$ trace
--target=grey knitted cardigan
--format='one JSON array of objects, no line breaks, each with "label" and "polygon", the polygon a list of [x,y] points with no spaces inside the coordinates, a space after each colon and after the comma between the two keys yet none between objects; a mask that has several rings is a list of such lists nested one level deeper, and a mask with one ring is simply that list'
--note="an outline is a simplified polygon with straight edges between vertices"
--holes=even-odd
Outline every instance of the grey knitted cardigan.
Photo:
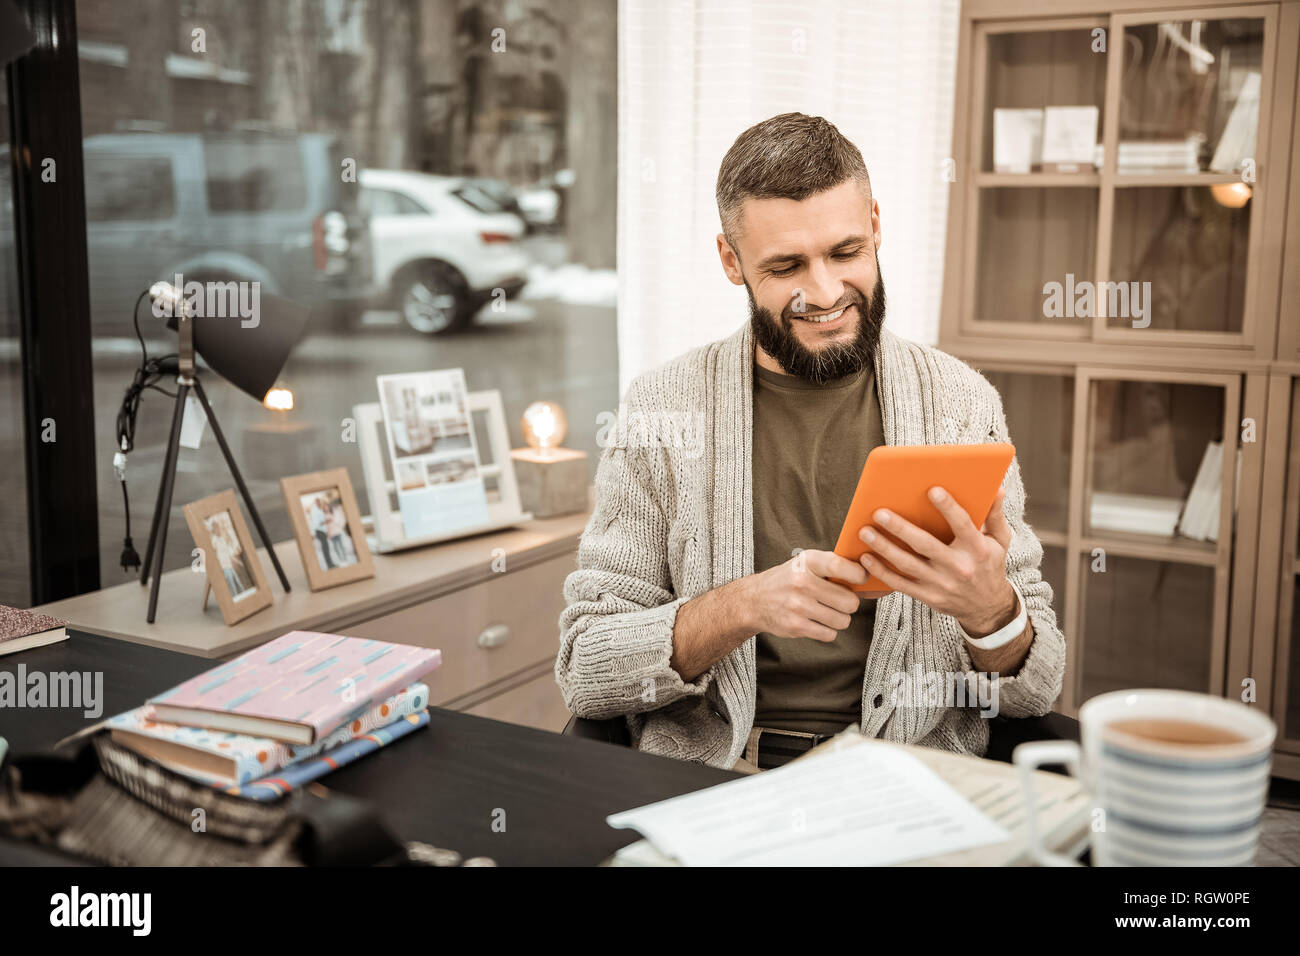
[{"label": "grey knitted cardigan", "polygon": [[[756,696],[755,637],[751,637],[690,684],[670,667],[676,611],[686,600],[753,572],[751,456],[753,341],[748,322],[728,338],[700,347],[634,379],[620,408],[618,425],[609,430],[598,467],[594,510],[581,540],[575,569],[566,580],[555,675],[571,713],[588,718],[626,717],[634,742],[641,750],[730,768],[741,754],[754,721]],[[941,694],[891,694],[901,676],[973,672],[974,668],[957,620],[896,591],[879,600],[862,686],[861,730],[865,735],[979,755],[987,749],[988,725],[975,708],[948,706]],[[953,356],[882,331],[875,361],[885,440],[890,445],[1010,441],[999,394],[981,375]],[[1037,716],[1049,712],[1062,687],[1066,650],[1051,603],[1052,589],[1039,572],[1043,548],[1023,517],[1026,498],[1017,461],[1004,479],[1005,513],[1014,536],[1007,558],[1008,576],[1023,595],[1036,636],[1017,675],[997,679],[997,704],[1003,717]],[[847,510],[847,502],[827,502],[826,507]]]}]

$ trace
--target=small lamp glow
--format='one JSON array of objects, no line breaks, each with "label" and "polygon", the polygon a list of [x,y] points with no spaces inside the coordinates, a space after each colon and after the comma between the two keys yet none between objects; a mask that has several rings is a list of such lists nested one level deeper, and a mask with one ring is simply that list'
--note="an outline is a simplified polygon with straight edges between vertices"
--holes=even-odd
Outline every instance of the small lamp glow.
[{"label": "small lamp glow", "polygon": [[269,409],[279,411],[287,411],[294,409],[294,397],[292,392],[288,387],[281,384],[277,384],[267,391],[263,401],[264,406]]},{"label": "small lamp glow", "polygon": [[1210,187],[1212,197],[1222,206],[1233,209],[1243,208],[1252,196],[1252,191],[1249,185],[1243,182],[1232,182],[1215,184]]},{"label": "small lamp glow", "polygon": [[529,405],[522,417],[521,426],[524,438],[528,445],[545,453],[560,446],[567,432],[567,419],[561,407],[556,402],[540,401]]}]

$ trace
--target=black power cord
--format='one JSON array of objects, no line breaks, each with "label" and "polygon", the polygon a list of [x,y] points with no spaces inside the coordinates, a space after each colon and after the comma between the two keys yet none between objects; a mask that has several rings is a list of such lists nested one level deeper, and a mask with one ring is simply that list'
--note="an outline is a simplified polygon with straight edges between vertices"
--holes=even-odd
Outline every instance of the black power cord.
[{"label": "black power cord", "polygon": [[133,325],[141,348],[142,358],[141,365],[136,369],[131,383],[126,390],[116,418],[116,451],[113,462],[115,471],[122,487],[125,522],[125,536],[120,562],[124,572],[132,572],[141,567],[141,560],[133,544],[130,529],[130,510],[126,479],[127,455],[133,450],[137,416],[141,399],[146,389],[152,389],[175,399],[175,394],[158,385],[159,381],[178,372],[178,354],[174,353],[150,359],[138,322],[138,307],[150,293],[146,290],[137,298],[133,312]]}]

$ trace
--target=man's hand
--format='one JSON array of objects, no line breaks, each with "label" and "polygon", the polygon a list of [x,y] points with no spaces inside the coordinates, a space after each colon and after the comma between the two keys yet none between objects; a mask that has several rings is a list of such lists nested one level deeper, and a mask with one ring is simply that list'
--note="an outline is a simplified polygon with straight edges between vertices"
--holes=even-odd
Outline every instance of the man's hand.
[{"label": "man's hand", "polygon": [[825,579],[831,576],[855,585],[865,583],[868,575],[858,563],[828,551],[804,550],[785,563],[747,578],[755,632],[766,632],[778,637],[796,638],[801,637],[824,642],[834,642],[839,631],[849,627],[852,614],[859,609],[861,597],[848,587]]},{"label": "man's hand", "polygon": [[673,634],[673,651],[669,663],[685,682],[693,681],[755,633],[765,632],[781,637],[805,637],[829,643],[850,623],[850,615],[859,609],[860,596],[849,588],[824,579],[829,575],[854,584],[866,583],[867,575],[860,564],[828,551],[803,551],[784,564],[730,582],[687,601],[679,608]]},{"label": "man's hand", "polygon": [[[862,565],[889,586],[920,601],[939,612],[952,615],[972,638],[983,637],[1011,623],[1018,611],[1018,598],[1006,576],[1006,554],[1013,536],[1003,511],[1004,492],[999,489],[983,529],[977,529],[964,510],[942,487],[930,488],[929,497],[954,532],[954,540],[948,545],[897,515],[882,508],[873,514],[874,524],[907,546],[902,548],[868,525],[859,534],[878,558],[869,553],[861,557]],[[886,568],[882,558],[896,570]]]}]

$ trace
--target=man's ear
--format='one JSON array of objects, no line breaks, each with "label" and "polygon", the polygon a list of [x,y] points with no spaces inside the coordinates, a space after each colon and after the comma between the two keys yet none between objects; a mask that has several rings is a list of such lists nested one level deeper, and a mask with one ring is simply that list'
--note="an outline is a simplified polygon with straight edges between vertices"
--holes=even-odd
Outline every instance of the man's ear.
[{"label": "man's ear", "polygon": [[874,235],[875,250],[878,252],[881,246],[883,239],[883,235],[880,218],[880,209],[878,203],[873,196],[872,203],[872,227]]},{"label": "man's ear", "polygon": [[744,277],[740,267],[740,262],[738,257],[727,240],[724,234],[720,233],[716,236],[717,249],[724,272],[730,281],[736,285],[744,285]]}]

